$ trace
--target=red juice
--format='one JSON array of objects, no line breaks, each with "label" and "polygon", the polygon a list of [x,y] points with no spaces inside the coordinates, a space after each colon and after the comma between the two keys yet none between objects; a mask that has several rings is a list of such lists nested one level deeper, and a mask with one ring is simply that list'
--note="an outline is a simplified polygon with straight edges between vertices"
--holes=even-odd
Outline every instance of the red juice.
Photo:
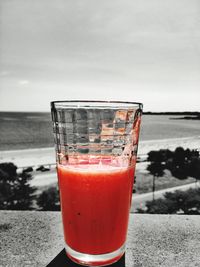
[{"label": "red juice", "polygon": [[93,163],[71,164],[62,165],[58,164],[58,175],[60,192],[60,196],[65,238],[66,244],[72,249],[81,253],[97,255],[109,253],[117,250],[125,243],[128,224],[129,213],[131,202],[134,174],[134,164],[130,167],[120,167],[119,165],[111,166],[110,162],[96,165],[94,160]]}]

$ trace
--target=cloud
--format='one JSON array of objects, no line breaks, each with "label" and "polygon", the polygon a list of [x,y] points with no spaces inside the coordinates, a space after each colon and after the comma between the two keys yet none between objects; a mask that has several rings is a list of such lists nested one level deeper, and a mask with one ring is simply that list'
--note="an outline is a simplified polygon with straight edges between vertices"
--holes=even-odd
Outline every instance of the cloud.
[{"label": "cloud", "polygon": [[18,84],[22,86],[28,85],[30,82],[27,80],[21,80],[17,82],[19,83]]},{"label": "cloud", "polygon": [[[19,100],[16,104],[16,109],[22,108],[22,104],[28,103],[27,110],[36,109],[36,104],[39,109],[48,102],[45,108],[49,109],[49,101],[53,99],[72,98],[116,98],[126,100],[133,99],[137,101],[145,101],[145,110],[173,110],[198,109],[200,92],[199,88],[200,82],[199,70],[200,64],[198,55],[200,47],[200,36],[198,30],[200,26],[198,0],[175,0],[161,1],[157,0],[145,1],[132,0],[91,1],[55,0],[32,1],[20,0],[20,6],[18,1],[2,1],[3,8],[2,17],[4,23],[1,29],[2,70],[0,76],[3,82],[0,91],[0,106],[6,105],[6,109],[14,109],[15,105],[8,100],[14,91]],[[26,101],[40,98],[42,92],[42,103],[35,101]],[[181,101],[177,104],[177,99],[181,94]],[[16,101],[15,96],[12,101]]]},{"label": "cloud", "polygon": [[2,77],[7,76],[11,73],[8,71],[0,71],[0,76]]}]

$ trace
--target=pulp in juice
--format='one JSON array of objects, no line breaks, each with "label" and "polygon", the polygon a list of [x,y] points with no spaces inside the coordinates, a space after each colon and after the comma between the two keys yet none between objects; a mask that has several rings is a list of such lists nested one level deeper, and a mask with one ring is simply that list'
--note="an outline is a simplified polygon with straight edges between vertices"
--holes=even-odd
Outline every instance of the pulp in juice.
[{"label": "pulp in juice", "polygon": [[58,165],[58,174],[60,194],[61,206],[63,220],[65,241],[69,247],[78,252],[89,254],[104,254],[112,252],[120,248],[125,242],[126,238],[131,201],[134,176],[134,166],[128,167],[112,166],[106,163],[105,161],[103,165],[96,164],[93,161],[93,164],[86,163],[82,164],[74,164]]}]

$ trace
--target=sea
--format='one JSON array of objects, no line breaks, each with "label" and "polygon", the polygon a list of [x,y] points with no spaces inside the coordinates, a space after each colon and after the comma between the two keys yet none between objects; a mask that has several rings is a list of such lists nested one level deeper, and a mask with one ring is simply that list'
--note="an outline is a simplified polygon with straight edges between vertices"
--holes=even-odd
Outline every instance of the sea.
[{"label": "sea", "polygon": [[[15,150],[35,148],[40,148],[53,147],[54,143],[52,128],[51,116],[50,113],[30,112],[0,112],[0,151],[9,150]],[[141,127],[140,140],[157,140],[177,138],[191,137],[200,135],[200,120],[189,120],[183,119],[183,116],[177,115],[143,115]]]}]

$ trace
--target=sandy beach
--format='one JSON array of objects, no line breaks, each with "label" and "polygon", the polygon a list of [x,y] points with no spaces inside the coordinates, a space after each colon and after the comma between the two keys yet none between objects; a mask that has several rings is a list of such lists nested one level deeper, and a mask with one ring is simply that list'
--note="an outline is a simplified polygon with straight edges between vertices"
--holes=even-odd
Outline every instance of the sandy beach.
[{"label": "sandy beach", "polygon": [[[57,183],[57,178],[55,166],[55,155],[54,146],[49,148],[27,149],[22,150],[4,151],[0,151],[0,163],[7,162],[13,162],[19,169],[17,170],[21,171],[21,169],[31,166],[34,170],[33,175],[33,180],[31,181],[31,185],[38,187],[48,186]],[[166,149],[174,150],[176,147],[180,146],[184,148],[195,149],[200,149],[200,136],[192,136],[194,137],[179,138],[156,140],[140,141],[138,151],[138,157],[141,161],[137,163],[136,170],[137,173],[143,175],[147,172],[146,169],[148,162],[141,162],[147,156],[147,153],[153,150]],[[42,165],[47,165],[48,169],[50,166],[51,170],[50,171],[44,172],[36,171],[36,168]]]},{"label": "sandy beach", "polygon": [[200,149],[200,136],[191,136],[193,137],[174,138],[166,139],[152,140],[148,140],[142,141],[139,143],[138,154],[139,157],[145,155],[152,150],[167,149],[169,149],[173,151],[177,147],[183,147],[185,150],[186,148],[193,149]]},{"label": "sandy beach", "polygon": [[20,150],[6,151],[0,151],[0,163],[3,162],[13,162],[16,166],[20,168],[22,167],[37,166],[49,164],[55,164],[55,152],[53,146],[52,148],[24,149]]},{"label": "sandy beach", "polygon": [[[55,155],[54,146],[49,148],[27,149],[22,150],[4,151],[0,151],[0,163],[5,162],[12,162],[19,167],[38,166],[42,165],[55,164]],[[154,140],[140,141],[138,151],[138,157],[145,157],[149,151],[163,149],[167,149],[173,150],[177,147],[180,146],[184,148],[195,149],[200,149],[200,136],[192,136],[194,137],[176,138],[158,140]]]}]

